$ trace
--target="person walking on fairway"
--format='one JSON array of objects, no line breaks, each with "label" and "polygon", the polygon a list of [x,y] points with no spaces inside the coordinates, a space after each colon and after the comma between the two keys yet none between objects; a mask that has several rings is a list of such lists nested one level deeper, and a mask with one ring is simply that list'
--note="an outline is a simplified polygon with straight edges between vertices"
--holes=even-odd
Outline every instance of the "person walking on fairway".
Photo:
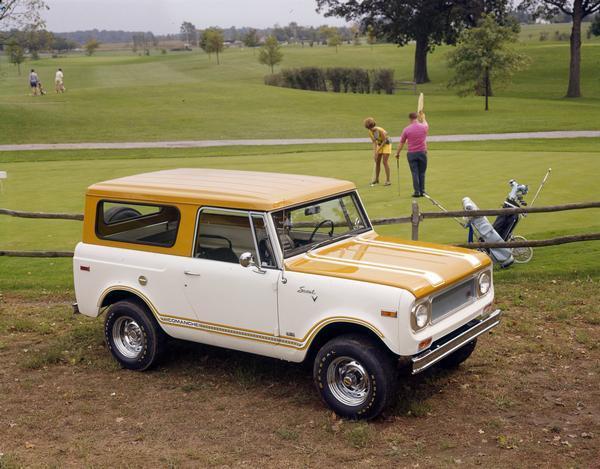
[{"label": "person walking on fairway", "polygon": [[29,82],[32,92],[33,97],[38,95],[38,85],[39,79],[37,74],[34,69],[31,69],[31,71],[29,75]]},{"label": "person walking on fairway", "polygon": [[377,126],[375,120],[371,117],[369,117],[364,120],[364,126],[369,132],[370,137],[373,144],[373,156],[375,167],[374,175],[371,182],[371,187],[379,183],[379,178],[381,167],[381,163],[383,162],[386,178],[385,186],[390,186],[390,170],[388,160],[392,149],[391,142],[385,129]]},{"label": "person walking on fairway", "polygon": [[64,77],[63,72],[61,68],[58,68],[58,69],[55,75],[55,90],[58,95],[59,91],[60,93],[64,93],[65,89],[64,84]]},{"label": "person walking on fairway", "polygon": [[410,124],[404,129],[401,135],[400,144],[395,155],[398,160],[400,154],[406,142],[408,142],[407,159],[412,176],[414,192],[411,197],[422,197],[425,193],[425,175],[427,167],[427,145],[426,141],[428,133],[429,126],[425,118],[425,113],[422,111],[418,114],[412,111],[409,115]]}]

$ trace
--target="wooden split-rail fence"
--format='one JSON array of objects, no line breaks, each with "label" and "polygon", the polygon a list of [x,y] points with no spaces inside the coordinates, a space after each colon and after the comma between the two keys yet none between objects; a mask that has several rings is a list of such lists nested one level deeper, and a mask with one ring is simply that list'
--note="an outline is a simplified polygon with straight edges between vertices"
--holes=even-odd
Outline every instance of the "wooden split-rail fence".
[{"label": "wooden split-rail fence", "polygon": [[[411,223],[411,238],[418,241],[420,224],[425,220],[430,219],[452,218],[457,219],[462,217],[493,216],[513,214],[545,213],[575,210],[600,208],[600,202],[587,202],[541,207],[532,207],[510,208],[460,211],[421,212],[417,202],[413,200],[412,207],[412,212],[410,216],[391,218],[377,218],[370,221],[375,226]],[[457,244],[458,246],[472,248],[495,248],[506,247],[510,248],[525,247],[543,247],[585,241],[600,240],[600,233],[577,234],[542,240],[536,240],[501,242],[478,242]],[[74,220],[83,221],[83,214],[30,212],[0,208],[0,215],[34,219]],[[53,258],[60,257],[72,257],[74,252],[68,251],[36,250],[35,251],[5,250],[0,249],[0,256]]]}]

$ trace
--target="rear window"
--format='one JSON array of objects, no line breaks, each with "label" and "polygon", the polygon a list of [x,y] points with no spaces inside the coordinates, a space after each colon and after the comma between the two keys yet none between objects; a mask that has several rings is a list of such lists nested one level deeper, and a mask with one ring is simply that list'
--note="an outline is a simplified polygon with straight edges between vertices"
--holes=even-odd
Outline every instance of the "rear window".
[{"label": "rear window", "polygon": [[124,202],[100,201],[97,208],[96,231],[99,238],[108,240],[167,247],[175,245],[180,218],[179,210],[172,206],[128,203]]}]

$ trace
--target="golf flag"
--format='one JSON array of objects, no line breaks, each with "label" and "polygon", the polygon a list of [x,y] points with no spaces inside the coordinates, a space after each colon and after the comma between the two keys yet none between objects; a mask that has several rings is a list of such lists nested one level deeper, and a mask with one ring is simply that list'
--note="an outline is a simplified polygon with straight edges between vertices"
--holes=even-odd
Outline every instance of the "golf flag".
[{"label": "golf flag", "polygon": [[424,117],[423,111],[424,107],[424,97],[423,93],[420,93],[418,100],[417,111],[418,117],[418,121],[423,123]]}]

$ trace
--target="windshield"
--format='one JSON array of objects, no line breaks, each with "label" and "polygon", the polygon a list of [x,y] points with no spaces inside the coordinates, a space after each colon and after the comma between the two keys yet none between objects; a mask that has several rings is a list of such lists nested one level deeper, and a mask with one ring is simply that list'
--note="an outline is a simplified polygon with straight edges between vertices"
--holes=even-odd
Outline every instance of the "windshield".
[{"label": "windshield", "polygon": [[371,228],[356,193],[350,193],[278,211],[271,213],[283,252],[286,258],[309,250],[319,244],[326,244],[348,236],[361,233]]}]

